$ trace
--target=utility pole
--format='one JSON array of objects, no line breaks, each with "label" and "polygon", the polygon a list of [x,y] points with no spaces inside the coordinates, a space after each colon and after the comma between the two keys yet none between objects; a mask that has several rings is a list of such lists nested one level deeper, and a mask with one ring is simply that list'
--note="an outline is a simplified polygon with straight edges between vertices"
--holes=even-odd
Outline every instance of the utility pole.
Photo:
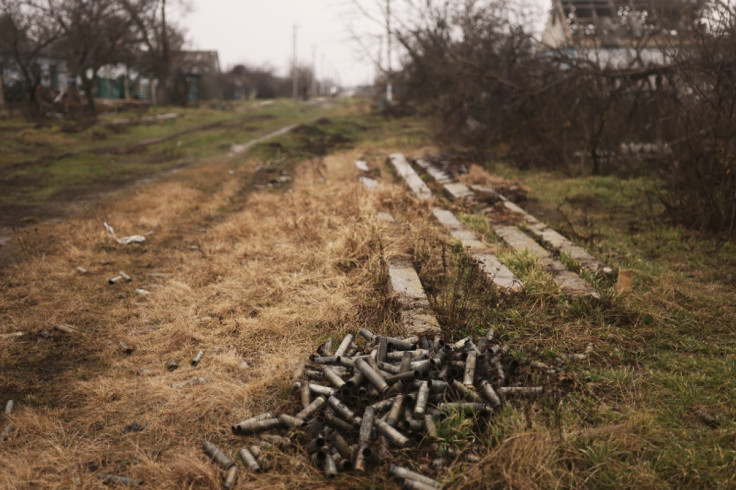
[{"label": "utility pole", "polygon": [[387,104],[390,105],[392,102],[392,47],[391,20],[391,0],[386,0],[386,16],[387,38],[387,76],[386,99]]},{"label": "utility pole", "polygon": [[297,35],[298,25],[294,24],[293,29],[293,60],[292,65],[293,93],[293,97],[295,100],[298,99],[298,81],[297,58]]},{"label": "utility pole", "polygon": [[312,76],[311,91],[313,95],[317,96],[317,78],[316,53],[317,49],[315,43],[312,46]]}]

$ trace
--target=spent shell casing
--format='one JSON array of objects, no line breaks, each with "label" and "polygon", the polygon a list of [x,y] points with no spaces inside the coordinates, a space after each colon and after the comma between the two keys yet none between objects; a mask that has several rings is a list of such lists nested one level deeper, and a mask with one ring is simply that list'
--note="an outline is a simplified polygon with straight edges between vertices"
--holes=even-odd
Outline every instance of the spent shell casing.
[{"label": "spent shell casing", "polygon": [[232,466],[227,472],[225,476],[224,483],[224,488],[231,488],[236,484],[238,470],[236,466]]},{"label": "spent shell casing", "polygon": [[413,372],[412,368],[411,370],[412,352],[410,351],[401,351],[402,357],[400,363],[400,373]]},{"label": "spent shell casing", "polygon": [[434,488],[441,488],[440,483],[435,480],[403,467],[398,466],[393,464],[389,466],[389,474],[398,478],[403,479],[408,479],[416,481],[430,486]]},{"label": "spent shell casing", "polygon": [[388,349],[388,343],[386,337],[380,336],[378,338],[378,346],[377,350],[376,359],[379,363],[385,361]]},{"label": "spent shell casing", "polygon": [[473,386],[475,377],[477,353],[476,351],[470,351],[467,356],[465,364],[463,383],[466,386]]},{"label": "spent shell casing", "polygon": [[325,379],[333,386],[338,389],[345,385],[345,381],[329,366],[323,366],[322,368],[324,375]]},{"label": "spent shell casing", "polygon": [[326,425],[338,431],[345,433],[349,433],[353,430],[353,426],[351,422],[348,422],[341,418],[332,414],[325,414],[325,419]]},{"label": "spent shell casing", "polygon": [[364,446],[359,446],[356,452],[353,467],[358,473],[365,473],[367,460],[366,456],[366,452],[371,450]]},{"label": "spent shell casing", "polygon": [[311,398],[311,391],[308,383],[302,383],[302,384],[299,390],[300,392],[300,396],[303,408],[305,408],[310,405],[312,401]]},{"label": "spent shell casing", "polygon": [[343,458],[350,459],[352,458],[352,451],[350,447],[344,437],[337,430],[332,430],[329,436],[330,442]]},{"label": "spent shell casing", "polygon": [[481,391],[482,395],[486,398],[493,407],[497,407],[501,405],[501,401],[498,395],[495,391],[491,384],[488,381],[484,380],[481,383]]},{"label": "spent shell casing", "polygon": [[214,445],[208,441],[202,441],[202,445],[203,449],[208,456],[215,462],[225,469],[229,469],[231,467],[235,464],[227,455]]},{"label": "spent shell casing", "polygon": [[310,418],[321,410],[325,408],[327,403],[326,399],[322,396],[318,396],[306,407],[301,411],[294,416],[303,420],[306,420]]},{"label": "spent shell casing", "polygon": [[395,338],[386,337],[387,343],[389,344],[392,351],[411,351],[416,349],[416,344],[411,342]]},{"label": "spent shell casing", "polygon": [[540,386],[536,387],[500,387],[496,390],[498,394],[505,397],[509,396],[524,397],[532,397],[539,396],[543,394],[544,388]]},{"label": "spent shell casing", "polygon": [[365,408],[361,422],[359,434],[359,444],[366,445],[370,439],[374,423],[374,418],[375,412],[373,408],[369,406]]},{"label": "spent shell casing", "polygon": [[335,352],[335,356],[341,356],[345,354],[349,348],[351,344],[353,339],[353,335],[351,334],[347,334],[342,341],[339,347],[338,348]]},{"label": "spent shell casing", "polygon": [[293,385],[295,389],[301,389],[302,385],[305,383],[309,386],[311,392],[315,395],[326,396],[331,396],[336,392],[333,388],[312,383],[309,383],[297,381]]},{"label": "spent shell casing", "polygon": [[271,465],[266,455],[258,445],[252,445],[248,448],[251,453],[256,459],[260,466],[262,471],[266,472],[271,469]]},{"label": "spent shell casing", "polygon": [[359,332],[359,334],[369,342],[374,342],[376,336],[371,332],[365,328],[361,328]]},{"label": "spent shell casing", "polygon": [[380,370],[387,372],[390,375],[395,375],[400,373],[401,369],[400,365],[392,364],[387,362],[377,361],[377,364]]},{"label": "spent shell casing", "polygon": [[463,338],[452,344],[452,349],[455,350],[460,350],[464,348],[468,340],[472,340],[472,336],[468,336],[464,338]]},{"label": "spent shell casing", "polygon": [[374,409],[376,413],[384,411],[390,409],[393,404],[396,398],[394,397],[379,401],[370,405]]},{"label": "spent shell casing", "polygon": [[430,341],[427,336],[421,336],[419,340],[418,346],[421,348],[416,350],[428,350],[430,346]]},{"label": "spent shell casing", "polygon": [[355,362],[355,367],[362,372],[366,379],[381,392],[385,392],[388,388],[388,385],[382,376],[362,358],[358,358]]},{"label": "spent shell casing", "polygon": [[404,479],[402,487],[405,490],[433,490],[439,487],[437,487],[430,485],[411,479],[407,478],[408,479]]},{"label": "spent shell casing", "polygon": [[404,394],[398,394],[395,398],[387,417],[386,422],[393,427],[396,426],[402,413],[405,396]]},{"label": "spent shell casing", "polygon": [[327,356],[309,355],[309,359],[311,363],[324,365],[339,364],[340,360],[340,356]]},{"label": "spent shell casing", "polygon": [[439,437],[437,427],[433,416],[429,414],[425,414],[424,418],[426,431],[430,437],[435,439]]},{"label": "spent shell casing", "polygon": [[416,349],[418,350],[406,351],[394,351],[388,353],[385,360],[389,362],[401,362],[406,357],[412,361],[416,361],[421,360],[427,356],[429,351],[425,349]]},{"label": "spent shell casing", "polygon": [[305,437],[308,439],[312,439],[320,436],[325,428],[326,419],[323,414],[319,414],[308,422],[307,428],[305,432]]},{"label": "spent shell casing", "polygon": [[473,390],[469,387],[457,380],[453,380],[451,384],[453,391],[458,394],[461,398],[465,398],[474,402],[483,402],[482,398]]},{"label": "spent shell casing", "polygon": [[99,474],[97,478],[105,482],[118,484],[126,486],[144,486],[144,481],[122,476],[109,474]]},{"label": "spent shell casing", "polygon": [[421,385],[417,394],[416,401],[413,413],[415,417],[421,417],[424,415],[427,402],[429,394],[429,383],[425,380]]},{"label": "spent shell casing", "polygon": [[406,420],[401,422],[401,428],[407,430],[410,432],[414,432],[418,433],[423,432],[427,429],[426,428],[424,420],[410,420]]},{"label": "spent shell casing", "polygon": [[323,468],[325,475],[328,479],[334,478],[338,472],[335,460],[331,453],[327,453],[323,464]]},{"label": "spent shell casing", "polygon": [[197,354],[193,360],[192,358],[191,365],[194,366],[198,365],[202,358],[204,353],[202,350],[199,350]]},{"label": "spent shell casing", "polygon": [[249,421],[245,421],[232,426],[232,432],[239,435],[250,434],[275,429],[281,425],[279,418],[269,418],[267,419]]},{"label": "spent shell casing", "polygon": [[167,368],[169,371],[173,371],[179,368],[177,361],[174,359],[170,359],[167,363]]},{"label": "spent shell casing", "polygon": [[286,414],[281,414],[278,418],[282,426],[291,429],[295,429],[306,426],[306,421],[302,419]]},{"label": "spent shell casing", "polygon": [[0,434],[0,441],[5,441],[9,439],[11,434],[14,432],[15,428],[13,424],[8,424],[3,430]]},{"label": "spent shell casing", "polygon": [[11,399],[7,401],[6,404],[4,412],[6,414],[11,414],[14,406],[14,400]]},{"label": "spent shell casing", "polygon": [[409,439],[404,435],[394,428],[389,425],[384,421],[380,419],[375,419],[374,423],[379,432],[385,436],[391,443],[398,447],[405,447],[409,443]]},{"label": "spent shell casing", "polygon": [[318,371],[310,369],[305,369],[300,375],[309,380],[319,381],[323,380],[324,375],[322,371]]},{"label": "spent shell casing", "polygon": [[340,400],[333,396],[328,397],[328,402],[335,411],[338,414],[344,419],[350,421],[355,425],[360,424],[360,417],[356,416],[354,412],[340,401]]},{"label": "spent shell casing", "polygon": [[304,448],[306,452],[310,454],[321,450],[326,447],[327,441],[322,437],[317,437],[305,443]]}]

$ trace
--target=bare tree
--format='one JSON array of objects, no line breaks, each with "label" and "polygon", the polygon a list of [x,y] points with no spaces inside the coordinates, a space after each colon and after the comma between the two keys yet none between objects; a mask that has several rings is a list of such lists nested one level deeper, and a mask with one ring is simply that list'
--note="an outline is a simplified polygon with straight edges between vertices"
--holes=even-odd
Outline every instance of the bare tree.
[{"label": "bare tree", "polygon": [[44,10],[31,1],[19,0],[0,0],[0,53],[8,54],[10,58],[10,68],[17,69],[23,80],[30,116],[36,118],[39,114],[39,106],[36,94],[42,78],[40,60],[60,37],[61,31],[58,25],[53,19],[49,19]]}]

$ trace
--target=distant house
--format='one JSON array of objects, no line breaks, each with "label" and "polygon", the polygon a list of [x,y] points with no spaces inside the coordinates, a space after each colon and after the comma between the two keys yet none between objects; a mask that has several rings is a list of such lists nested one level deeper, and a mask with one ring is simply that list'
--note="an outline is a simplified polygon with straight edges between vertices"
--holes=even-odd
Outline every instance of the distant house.
[{"label": "distant house", "polygon": [[217,51],[182,51],[176,54],[174,63],[176,76],[176,98],[179,103],[190,103],[222,97],[222,91],[219,81],[221,71],[218,53]]},{"label": "distant house", "polygon": [[658,34],[671,19],[666,20],[661,17],[662,10],[654,7],[655,3],[651,0],[553,0],[549,16],[542,37],[542,42],[547,48],[565,51],[571,56],[583,56],[596,62],[602,67],[617,69],[627,68],[636,65],[640,67],[665,64],[667,61],[662,48],[662,40]]}]

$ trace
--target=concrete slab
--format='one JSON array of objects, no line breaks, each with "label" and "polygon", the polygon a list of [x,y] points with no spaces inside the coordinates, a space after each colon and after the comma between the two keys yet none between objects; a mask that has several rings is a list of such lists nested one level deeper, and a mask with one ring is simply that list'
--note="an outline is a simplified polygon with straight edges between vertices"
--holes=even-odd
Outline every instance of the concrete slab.
[{"label": "concrete slab", "polygon": [[421,199],[429,199],[432,195],[431,191],[409,164],[404,156],[398,152],[389,156],[390,161],[396,170],[398,175],[402,178],[416,195]]}]

